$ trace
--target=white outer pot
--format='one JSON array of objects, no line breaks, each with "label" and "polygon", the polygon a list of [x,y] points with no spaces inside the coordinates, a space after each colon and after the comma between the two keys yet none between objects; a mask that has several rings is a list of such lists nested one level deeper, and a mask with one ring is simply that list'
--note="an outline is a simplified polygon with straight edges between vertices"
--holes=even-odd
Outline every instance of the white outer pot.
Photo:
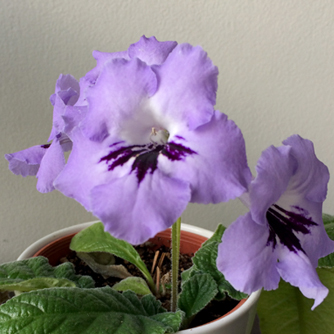
[{"label": "white outer pot", "polygon": [[[220,319],[205,325],[190,329],[180,331],[175,334],[250,334],[256,313],[257,302],[260,296],[261,290],[257,291],[250,295],[245,303],[232,313]],[[25,259],[31,257],[39,250],[51,242],[56,240],[66,235],[78,232],[96,222],[96,221],[93,222],[83,223],[59,230],[40,239],[27,248],[19,257],[18,260]],[[202,228],[186,224],[182,224],[180,229],[209,238],[212,236],[213,232]]]}]

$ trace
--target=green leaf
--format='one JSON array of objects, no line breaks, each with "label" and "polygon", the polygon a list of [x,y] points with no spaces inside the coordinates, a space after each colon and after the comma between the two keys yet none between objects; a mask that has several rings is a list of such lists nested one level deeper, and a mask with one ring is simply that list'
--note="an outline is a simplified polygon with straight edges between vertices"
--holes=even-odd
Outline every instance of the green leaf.
[{"label": "green leaf", "polygon": [[90,288],[94,287],[94,282],[91,277],[87,276],[76,275],[73,264],[69,263],[65,263],[53,268],[49,263],[47,259],[43,257],[36,257],[28,259],[2,264],[0,267],[0,290],[27,292],[33,290],[47,288],[51,287],[74,286],[85,288]]},{"label": "green leaf", "polygon": [[324,213],[322,215],[323,222],[326,228],[326,226],[328,226],[333,225],[332,228],[334,225],[334,216]]},{"label": "green leaf", "polygon": [[[322,216],[325,228],[326,231],[331,240],[334,240],[334,216],[332,216],[328,214],[323,214]],[[318,260],[318,266],[319,268],[326,267],[330,267],[328,268],[334,267],[334,253],[332,253]]]},{"label": "green leaf", "polygon": [[221,225],[219,225],[216,231],[212,237],[205,242],[202,246],[195,254],[193,258],[193,262],[197,269],[197,270],[211,275],[216,282],[218,287],[219,294],[217,295],[217,299],[223,299],[226,292],[232,298],[239,300],[247,297],[247,295],[236,290],[232,286],[225,278],[223,274],[218,270],[216,264],[218,253],[218,247],[221,242],[221,238],[226,228]]},{"label": "green leaf", "polygon": [[303,296],[299,289],[281,280],[278,289],[273,291],[262,291],[258,306],[258,313],[260,321],[261,334],[312,334],[316,333],[327,334],[332,334],[334,327],[334,319],[333,315],[334,303],[334,268],[323,268],[317,270],[319,276],[322,282],[330,291],[324,302],[312,311],[311,308],[314,301]]},{"label": "green leaf", "polygon": [[41,289],[57,287],[76,287],[75,283],[67,279],[61,279],[46,277],[40,277],[36,278],[25,280],[21,282],[9,284],[2,284],[1,287],[2,290],[11,291],[29,292],[30,291]]},{"label": "green leaf", "polygon": [[143,274],[146,279],[147,279],[151,289],[155,287],[153,280],[146,266],[133,246],[126,241],[115,238],[108,233],[104,231],[104,225],[100,222],[92,225],[75,235],[72,239],[70,246],[71,249],[77,252],[84,252],[88,253],[93,252],[105,252],[110,253],[123,259],[135,265]]},{"label": "green leaf", "polygon": [[214,298],[218,291],[216,281],[208,274],[197,274],[193,276],[187,281],[183,285],[181,294],[179,295],[178,306],[181,310],[185,312],[185,317],[188,319],[199,312],[201,310]]},{"label": "green leaf", "polygon": [[174,313],[168,312],[164,313],[160,313],[156,315],[153,315],[151,318],[158,321],[162,323],[168,328],[166,333],[173,333],[178,331],[182,322],[184,317],[184,313],[180,310],[179,310]]},{"label": "green leaf", "polygon": [[[103,252],[94,252],[90,253],[80,252],[76,252],[77,256],[82,260],[96,273],[102,275],[105,279],[111,277],[122,278],[120,279],[126,278],[132,276],[123,265],[115,265],[114,257],[112,254]],[[112,260],[110,265],[107,260],[106,262],[105,256],[106,254],[114,259]]]},{"label": "green leaf", "polygon": [[174,331],[179,328],[181,321],[180,313],[170,313],[161,311],[160,303],[151,295],[147,295],[141,299],[129,291],[123,295],[107,287],[94,289],[63,288],[40,290],[24,294],[13,298],[6,303],[0,306],[0,334],[17,333],[26,333],[43,334],[47,333],[60,334],[80,334],[84,333],[105,334],[113,333],[124,334],[161,334]]},{"label": "green leaf", "polygon": [[221,224],[219,224],[216,230],[212,236],[202,244],[202,247],[214,241],[220,243],[223,235],[226,229],[226,227]]},{"label": "green leaf", "polygon": [[189,269],[185,270],[181,273],[181,281],[182,285],[193,276],[196,274],[200,273],[204,273],[198,269],[195,265],[192,265]]},{"label": "green leaf", "polygon": [[151,292],[146,282],[146,281],[139,277],[129,277],[122,280],[111,288],[117,291],[123,291],[130,290],[134,292],[139,295],[142,295],[151,294]]}]

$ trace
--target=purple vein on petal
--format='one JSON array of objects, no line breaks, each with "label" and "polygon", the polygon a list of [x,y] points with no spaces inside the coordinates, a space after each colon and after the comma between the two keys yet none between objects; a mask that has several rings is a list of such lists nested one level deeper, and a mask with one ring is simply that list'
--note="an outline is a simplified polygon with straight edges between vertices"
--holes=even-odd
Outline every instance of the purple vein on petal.
[{"label": "purple vein on petal", "polygon": [[[114,151],[101,158],[99,162],[105,161],[107,163],[109,172],[117,167],[121,166],[128,162],[131,158],[135,158],[132,165],[131,172],[135,171],[137,176],[138,182],[139,183],[143,180],[146,174],[150,171],[151,174],[157,169],[159,153],[165,156],[172,161],[179,161],[184,159],[187,155],[196,154],[196,152],[182,145],[171,142],[164,145],[159,145],[151,143],[144,145],[134,145],[122,147]],[[115,143],[115,144],[109,146],[111,147],[119,143]]]},{"label": "purple vein on petal", "polygon": [[304,209],[297,207],[293,207],[299,211],[299,213],[291,212],[284,209],[278,205],[274,204],[271,208],[269,208],[266,215],[269,225],[270,229],[268,238],[267,245],[272,244],[273,250],[277,244],[276,235],[280,240],[280,242],[284,245],[291,251],[295,253],[299,251],[305,252],[301,246],[300,242],[294,232],[299,232],[303,234],[310,234],[310,226],[317,226],[318,224],[311,220],[313,219],[307,217],[307,213]]}]

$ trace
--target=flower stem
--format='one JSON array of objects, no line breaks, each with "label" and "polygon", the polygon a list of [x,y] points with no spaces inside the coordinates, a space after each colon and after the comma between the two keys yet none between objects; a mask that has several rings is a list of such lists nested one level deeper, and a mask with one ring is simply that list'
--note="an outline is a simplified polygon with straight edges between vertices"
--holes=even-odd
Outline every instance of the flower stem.
[{"label": "flower stem", "polygon": [[181,223],[181,218],[177,218],[179,219],[172,225],[172,240],[171,244],[172,266],[172,278],[171,276],[172,281],[171,288],[171,312],[175,312],[177,307],[178,295],[178,283],[179,265],[180,245]]}]

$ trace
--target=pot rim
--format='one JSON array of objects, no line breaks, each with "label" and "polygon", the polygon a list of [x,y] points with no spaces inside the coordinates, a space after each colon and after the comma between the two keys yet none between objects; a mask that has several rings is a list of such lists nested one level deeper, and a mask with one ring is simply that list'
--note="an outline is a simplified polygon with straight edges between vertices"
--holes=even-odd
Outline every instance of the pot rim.
[{"label": "pot rim", "polygon": [[[261,293],[261,289],[257,291],[250,294],[248,298],[236,309],[232,310],[222,317],[216,320],[204,325],[193,328],[180,331],[176,333],[189,334],[203,333],[203,326],[210,326],[210,330],[212,329],[219,328],[223,325],[226,324],[226,325],[236,320],[240,316],[248,312],[258,300]],[[64,236],[69,234],[76,233],[89,226],[100,221],[96,220],[91,222],[81,223],[68,227],[58,230],[43,237],[38,240],[32,244],[21,253],[17,260],[22,260],[31,257],[38,251],[43,247],[52,242]],[[182,230],[203,236],[209,238],[213,235],[213,232],[203,228],[187,224],[182,223],[181,228]]]}]

